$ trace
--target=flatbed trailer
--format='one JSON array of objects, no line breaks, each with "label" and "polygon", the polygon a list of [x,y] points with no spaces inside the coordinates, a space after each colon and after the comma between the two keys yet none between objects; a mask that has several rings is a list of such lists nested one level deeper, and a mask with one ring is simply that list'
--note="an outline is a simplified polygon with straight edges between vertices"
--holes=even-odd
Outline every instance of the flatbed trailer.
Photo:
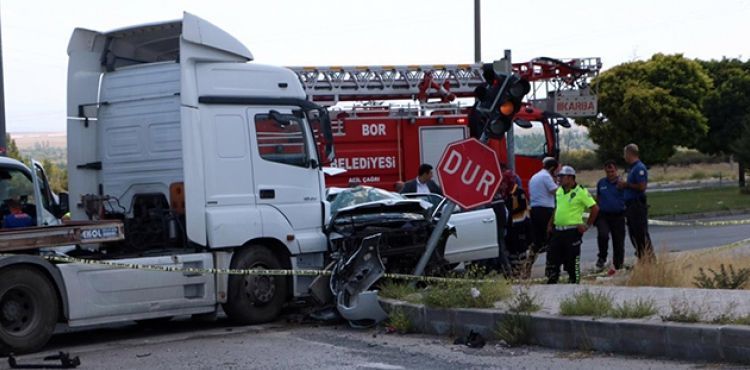
[{"label": "flatbed trailer", "polygon": [[0,252],[14,252],[61,246],[94,244],[124,240],[124,224],[120,221],[106,221],[78,221],[68,222],[60,225],[44,226],[0,230]]}]

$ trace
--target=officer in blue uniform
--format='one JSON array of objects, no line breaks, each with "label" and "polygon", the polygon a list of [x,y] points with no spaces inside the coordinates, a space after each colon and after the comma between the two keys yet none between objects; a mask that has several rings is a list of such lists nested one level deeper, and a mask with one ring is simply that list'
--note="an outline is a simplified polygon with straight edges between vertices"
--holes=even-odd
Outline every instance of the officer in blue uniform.
[{"label": "officer in blue uniform", "polygon": [[645,165],[640,161],[638,145],[630,143],[624,149],[624,159],[630,166],[629,172],[626,181],[619,181],[618,188],[623,189],[626,208],[625,213],[629,235],[639,260],[654,260],[655,256],[648,230],[648,208],[645,190],[646,191],[648,179],[648,171]]},{"label": "officer in blue uniform", "polygon": [[609,239],[611,233],[613,252],[613,264],[614,269],[610,270],[610,274],[623,267],[624,257],[624,245],[626,225],[625,224],[625,211],[624,190],[618,188],[617,186],[619,179],[616,162],[610,160],[604,163],[605,177],[601,178],[597,184],[596,196],[596,200],[600,207],[600,211],[596,220],[596,224],[598,232],[597,238],[599,251],[596,265],[598,269],[603,269],[607,259]]}]

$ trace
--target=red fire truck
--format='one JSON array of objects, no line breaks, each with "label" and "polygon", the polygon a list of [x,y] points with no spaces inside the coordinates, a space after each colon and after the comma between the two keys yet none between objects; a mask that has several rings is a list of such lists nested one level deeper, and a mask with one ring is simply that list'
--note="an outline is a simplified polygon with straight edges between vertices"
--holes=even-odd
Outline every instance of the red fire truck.
[{"label": "red fire truck", "polygon": [[[353,182],[393,190],[396,182],[415,179],[420,163],[436,165],[447,144],[470,136],[469,116],[472,108],[465,103],[461,104],[460,98],[473,98],[476,87],[484,84],[481,63],[458,65],[446,65],[290,67],[300,78],[310,100],[330,108],[336,156],[330,166],[348,170],[343,174],[326,177],[326,186],[345,187]],[[513,64],[513,72],[532,84],[532,102],[539,103],[560,91],[587,88],[589,80],[596,75],[601,67],[600,58],[588,58],[563,61],[550,58],[537,58],[529,62]],[[567,118],[555,112],[552,107],[548,110],[526,103],[516,116],[515,139],[534,132],[537,145],[515,148],[515,168],[524,183],[542,167],[541,161],[545,156],[559,156],[558,138],[559,126],[570,127]],[[496,151],[501,162],[506,162],[507,155],[505,139],[490,139],[488,145]],[[385,101],[400,101],[409,103],[398,105],[385,105]],[[534,99],[543,92],[543,99]]]}]

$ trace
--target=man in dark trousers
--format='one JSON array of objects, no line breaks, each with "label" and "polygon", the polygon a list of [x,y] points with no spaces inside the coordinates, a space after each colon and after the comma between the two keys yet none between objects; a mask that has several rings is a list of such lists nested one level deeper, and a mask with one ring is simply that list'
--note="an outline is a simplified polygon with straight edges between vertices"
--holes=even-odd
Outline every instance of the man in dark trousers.
[{"label": "man in dark trousers", "polygon": [[645,259],[650,260],[656,259],[648,230],[648,215],[646,193],[648,178],[648,170],[639,157],[639,149],[637,145],[631,143],[624,147],[624,159],[630,166],[626,181],[620,180],[618,183],[618,188],[623,189],[626,208],[625,214],[627,221],[628,233],[632,243],[636,250],[636,255],[640,261]]},{"label": "man in dark trousers", "polygon": [[529,182],[530,212],[532,235],[532,242],[529,259],[527,261],[527,269],[526,274],[530,273],[531,266],[535,262],[537,255],[546,251],[549,236],[547,230],[550,220],[554,214],[555,202],[555,194],[559,185],[555,182],[554,177],[558,167],[558,161],[554,158],[548,157],[543,160],[543,168],[531,177]]},{"label": "man in dark trousers", "polygon": [[596,223],[598,234],[597,238],[599,251],[596,266],[600,270],[604,268],[607,259],[609,239],[610,233],[612,237],[613,251],[613,268],[610,272],[610,275],[623,267],[624,257],[625,222],[625,212],[624,191],[617,187],[619,179],[616,162],[610,160],[604,163],[604,168],[606,176],[600,179],[597,185],[596,196],[596,200],[600,210]]},{"label": "man in dark trousers", "polygon": [[[548,279],[548,284],[557,284],[560,274],[560,265],[562,265],[569,276],[568,283],[580,284],[580,253],[583,234],[593,225],[599,211],[598,207],[586,188],[577,184],[575,170],[569,166],[563,166],[558,175],[560,179],[560,186],[556,192],[556,205],[553,218],[549,224],[548,229],[551,234],[547,256],[546,275]],[[583,214],[589,209],[589,216],[585,224],[583,221]]]},{"label": "man in dark trousers", "polygon": [[442,195],[442,191],[439,185],[432,180],[433,176],[433,167],[428,164],[422,164],[419,168],[418,177],[415,179],[405,183],[400,193],[412,193],[425,194],[434,193]]}]

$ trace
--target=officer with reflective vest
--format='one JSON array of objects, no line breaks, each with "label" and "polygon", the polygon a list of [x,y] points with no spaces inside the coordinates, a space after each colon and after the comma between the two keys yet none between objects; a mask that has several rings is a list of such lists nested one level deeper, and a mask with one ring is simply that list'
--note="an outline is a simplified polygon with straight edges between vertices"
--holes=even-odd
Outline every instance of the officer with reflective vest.
[{"label": "officer with reflective vest", "polygon": [[[560,179],[560,186],[556,192],[556,205],[554,215],[549,224],[548,230],[552,235],[550,240],[547,258],[546,275],[548,279],[548,284],[557,284],[560,274],[560,265],[562,265],[569,276],[569,283],[580,283],[580,257],[582,238],[583,234],[591,227],[596,219],[599,209],[596,202],[587,189],[577,184],[575,170],[570,166],[563,166],[558,175]],[[584,212],[589,211],[589,216],[585,224],[583,220]]]}]

